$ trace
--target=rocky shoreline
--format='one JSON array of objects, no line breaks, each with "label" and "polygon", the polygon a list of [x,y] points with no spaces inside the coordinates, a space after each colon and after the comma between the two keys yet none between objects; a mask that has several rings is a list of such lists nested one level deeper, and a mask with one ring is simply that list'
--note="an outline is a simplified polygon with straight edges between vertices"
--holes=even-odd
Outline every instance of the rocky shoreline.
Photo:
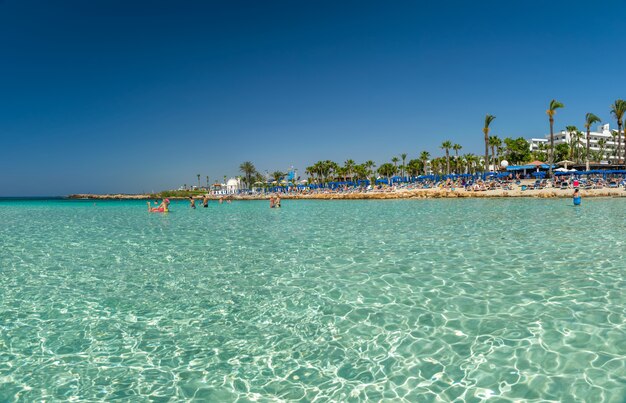
[{"label": "rocky shoreline", "polygon": [[[453,190],[445,189],[421,189],[386,191],[379,191],[344,193],[281,194],[282,199],[348,200],[398,199],[425,199],[448,198],[503,198],[512,197],[535,198],[567,198],[572,197],[572,189],[564,189],[549,188],[537,190],[527,190],[523,191],[519,189],[509,190],[468,191],[457,189]],[[71,199],[118,200],[146,200],[160,198],[160,195],[142,194],[74,194],[67,197]],[[626,197],[626,189],[618,188],[604,188],[602,189],[592,189],[580,191],[582,197]],[[269,195],[228,195],[233,200],[264,200],[269,198]],[[223,196],[210,194],[209,199],[216,200]],[[168,197],[172,199],[185,199],[188,197]]]}]

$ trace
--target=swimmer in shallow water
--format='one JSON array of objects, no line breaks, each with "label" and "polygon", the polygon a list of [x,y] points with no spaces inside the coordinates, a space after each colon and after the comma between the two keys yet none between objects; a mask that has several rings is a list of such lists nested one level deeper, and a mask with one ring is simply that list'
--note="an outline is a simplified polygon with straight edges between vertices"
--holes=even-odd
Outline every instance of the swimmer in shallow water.
[{"label": "swimmer in shallow water", "polygon": [[148,211],[151,212],[168,212],[169,210],[169,205],[170,201],[167,198],[163,200],[161,204],[156,207],[151,207],[149,200],[147,203],[148,205]]},{"label": "swimmer in shallow water", "polygon": [[196,207],[195,205],[195,201],[192,195],[191,197],[190,195],[189,199],[190,203],[190,207],[193,209],[197,208]]},{"label": "swimmer in shallow water", "polygon": [[205,195],[203,199],[203,207],[206,208],[208,207],[208,204],[209,200],[208,195]]}]

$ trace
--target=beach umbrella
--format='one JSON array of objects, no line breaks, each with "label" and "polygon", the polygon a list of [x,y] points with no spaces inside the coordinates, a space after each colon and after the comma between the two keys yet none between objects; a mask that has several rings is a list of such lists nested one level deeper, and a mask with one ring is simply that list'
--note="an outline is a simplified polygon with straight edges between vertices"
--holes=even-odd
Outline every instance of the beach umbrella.
[{"label": "beach umbrella", "polygon": [[568,167],[568,165],[573,165],[575,162],[567,160],[565,160],[557,162],[557,165],[563,165],[566,170]]}]

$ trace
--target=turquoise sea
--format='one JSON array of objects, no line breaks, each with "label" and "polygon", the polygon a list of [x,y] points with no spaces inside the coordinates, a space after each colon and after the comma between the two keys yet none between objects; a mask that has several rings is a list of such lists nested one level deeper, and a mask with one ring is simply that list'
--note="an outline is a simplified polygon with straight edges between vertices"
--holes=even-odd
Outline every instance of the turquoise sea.
[{"label": "turquoise sea", "polygon": [[626,398],[626,200],[614,199],[585,199],[581,207],[572,207],[571,200],[509,199],[346,201],[283,201],[283,209],[271,210],[265,201],[236,202],[191,210],[186,202],[174,202],[171,214],[150,214],[142,201],[0,200],[0,401],[91,401],[109,399],[124,401],[353,401],[553,401],[624,402]]}]

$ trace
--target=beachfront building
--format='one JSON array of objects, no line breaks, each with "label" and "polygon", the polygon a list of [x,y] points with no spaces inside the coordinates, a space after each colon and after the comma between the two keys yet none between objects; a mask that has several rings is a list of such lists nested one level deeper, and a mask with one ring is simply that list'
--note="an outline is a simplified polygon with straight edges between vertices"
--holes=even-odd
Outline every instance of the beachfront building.
[{"label": "beachfront building", "polygon": [[[593,155],[602,152],[602,159],[611,162],[615,162],[617,158],[615,156],[618,143],[617,130],[611,130],[609,123],[598,126],[597,131],[590,131],[590,150]],[[582,137],[577,141],[575,137],[575,132],[569,132],[564,130],[554,134],[554,145],[565,144],[571,147],[572,141],[579,143],[576,146],[586,150],[586,131],[582,130]],[[547,150],[550,144],[550,135],[548,134],[543,138],[533,138],[529,139],[531,153],[532,151]],[[620,134],[622,138],[622,147],[620,150],[623,152],[626,142],[623,130]]]},{"label": "beachfront building", "polygon": [[239,193],[239,191],[244,189],[244,186],[241,180],[241,178],[230,178],[226,183],[225,189],[227,194],[234,194]]},{"label": "beachfront building", "polygon": [[547,148],[549,144],[549,139],[541,138],[532,138],[528,140],[528,141],[530,145],[530,151],[532,152],[539,151]]}]

